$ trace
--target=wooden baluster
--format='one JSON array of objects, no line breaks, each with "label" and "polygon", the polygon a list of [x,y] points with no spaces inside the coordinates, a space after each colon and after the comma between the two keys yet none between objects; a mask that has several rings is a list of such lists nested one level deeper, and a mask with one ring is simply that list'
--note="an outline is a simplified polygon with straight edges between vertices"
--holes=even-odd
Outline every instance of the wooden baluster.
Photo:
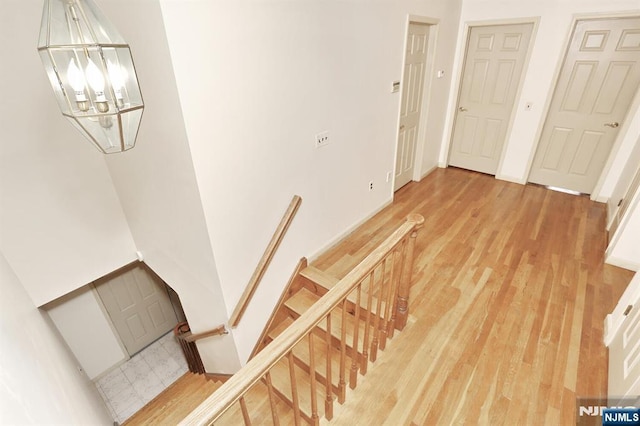
[{"label": "wooden baluster", "polygon": [[239,401],[244,422],[245,426],[251,426],[251,421],[246,404],[245,398],[244,397],[240,397]]},{"label": "wooden baluster", "polygon": [[[342,322],[340,344],[341,351],[340,358],[340,367],[339,390],[338,401],[341,405],[345,402],[346,394],[345,370],[346,368],[346,316],[347,312],[346,299],[342,301],[341,310],[342,308],[341,316]],[[353,356],[357,356],[357,354],[352,354]]]},{"label": "wooden baluster", "polygon": [[332,346],[331,342],[332,338],[331,333],[331,315],[327,315],[327,330],[325,342],[326,344],[326,388],[325,411],[325,416],[327,420],[331,420],[333,416],[333,404],[332,377],[331,352]]},{"label": "wooden baluster", "polygon": [[391,298],[391,319],[388,324],[387,329],[387,334],[389,338],[393,338],[395,329],[396,314],[397,302],[397,296],[400,283],[402,276],[402,267],[406,254],[406,245],[407,247],[406,238],[401,243],[402,247],[399,252],[398,267],[400,272],[397,276],[397,280],[395,283],[394,291]]},{"label": "wooden baluster", "polygon": [[274,395],[272,383],[269,371],[265,375],[265,379],[267,386],[270,405],[272,417],[272,419],[274,426],[279,426],[279,420],[276,407],[275,395]]},{"label": "wooden baluster", "polygon": [[374,319],[373,332],[373,337],[371,345],[370,361],[374,363],[377,358],[377,352],[379,340],[379,328],[380,318],[381,304],[384,294],[384,285],[386,269],[386,259],[382,261],[381,267],[380,288],[379,293],[377,297],[377,306]]},{"label": "wooden baluster", "polygon": [[365,375],[367,371],[368,364],[369,346],[369,336],[371,325],[371,319],[372,315],[371,313],[373,293],[374,278],[375,270],[369,274],[369,282],[367,300],[367,311],[365,325],[365,332],[363,342],[363,352],[361,360],[361,364],[360,368],[361,374]]},{"label": "wooden baluster", "polygon": [[292,351],[287,354],[289,367],[291,385],[292,393],[292,401],[294,413],[294,422],[295,426],[299,426],[301,422],[300,412],[298,391],[297,387],[297,383],[295,375],[295,363]]},{"label": "wooden baluster", "polygon": [[358,340],[359,336],[360,314],[361,310],[360,308],[361,298],[361,290],[362,282],[360,282],[357,287],[356,300],[355,314],[354,315],[355,321],[353,339],[353,352],[351,368],[350,375],[350,388],[355,389],[357,382],[358,361],[359,353],[358,355],[359,342]]},{"label": "wooden baluster", "polygon": [[314,425],[319,425],[319,420],[317,404],[317,387],[315,371],[316,371],[315,364],[315,350],[313,340],[313,334],[312,332],[308,334],[309,340],[309,352],[310,382],[311,394],[312,416],[312,421]]},{"label": "wooden baluster", "polygon": [[386,348],[386,344],[388,337],[388,327],[391,317],[391,306],[393,303],[393,295],[395,294],[396,280],[398,273],[396,252],[394,248],[386,259],[390,258],[391,266],[391,271],[389,281],[387,287],[387,293],[385,301],[385,308],[380,329],[381,336],[380,343],[380,349],[383,350]]},{"label": "wooden baluster", "polygon": [[419,229],[424,225],[424,218],[418,214],[412,214],[407,218],[416,222],[415,228],[410,234],[406,256],[403,263],[401,278],[399,285],[397,300],[397,320],[395,326],[395,328],[401,331],[406,325],[408,314],[408,301],[412,277],[414,255],[416,239]]}]

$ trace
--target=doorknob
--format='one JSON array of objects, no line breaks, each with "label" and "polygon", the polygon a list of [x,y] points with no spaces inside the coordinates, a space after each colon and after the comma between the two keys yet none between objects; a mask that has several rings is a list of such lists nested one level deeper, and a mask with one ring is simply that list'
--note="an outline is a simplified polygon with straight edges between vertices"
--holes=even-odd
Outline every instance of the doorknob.
[{"label": "doorknob", "polygon": [[615,128],[619,127],[619,123],[617,122],[613,122],[611,123],[605,123],[604,126],[611,127],[611,128]]},{"label": "doorknob", "polygon": [[466,112],[467,110],[467,109],[461,106],[461,107],[458,108],[460,112]]}]

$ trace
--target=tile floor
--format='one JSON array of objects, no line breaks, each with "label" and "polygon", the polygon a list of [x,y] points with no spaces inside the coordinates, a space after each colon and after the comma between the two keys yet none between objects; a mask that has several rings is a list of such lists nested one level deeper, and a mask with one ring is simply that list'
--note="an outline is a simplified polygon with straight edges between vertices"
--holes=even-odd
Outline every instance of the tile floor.
[{"label": "tile floor", "polygon": [[94,382],[116,422],[122,423],[189,370],[180,346],[171,331],[152,344],[134,356],[125,363]]}]

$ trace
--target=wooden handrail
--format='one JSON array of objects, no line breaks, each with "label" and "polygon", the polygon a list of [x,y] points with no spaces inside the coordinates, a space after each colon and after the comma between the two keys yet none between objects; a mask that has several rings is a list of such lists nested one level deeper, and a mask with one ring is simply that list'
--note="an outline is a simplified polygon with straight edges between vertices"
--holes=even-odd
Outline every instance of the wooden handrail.
[{"label": "wooden handrail", "polygon": [[265,272],[293,219],[302,201],[301,196],[295,195],[292,200],[262,257],[255,270],[247,286],[229,320],[231,327],[236,327],[243,315]]},{"label": "wooden handrail", "polygon": [[210,425],[221,416],[253,386],[267,374],[271,368],[290,352],[294,346],[310,333],[312,329],[327,317],[333,309],[342,304],[351,291],[358,285],[399,246],[409,239],[410,246],[415,243],[415,231],[421,227],[424,222],[423,216],[415,214],[409,216],[405,222],[378,247],[294,322],[291,326],[286,329],[263,350],[252,359],[237,373],[184,419],[180,424],[185,425]]},{"label": "wooden handrail", "polygon": [[201,339],[208,337],[227,334],[230,332],[226,329],[224,324],[223,324],[213,329],[205,332],[199,333],[194,334],[190,332],[187,332],[177,337],[183,339],[188,342],[194,342]]}]

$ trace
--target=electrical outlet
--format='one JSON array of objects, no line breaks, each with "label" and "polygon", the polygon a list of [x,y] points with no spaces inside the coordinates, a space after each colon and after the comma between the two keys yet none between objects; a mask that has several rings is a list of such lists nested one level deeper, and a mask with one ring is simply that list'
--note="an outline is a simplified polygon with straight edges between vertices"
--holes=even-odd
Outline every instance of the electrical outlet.
[{"label": "electrical outlet", "polygon": [[391,181],[392,173],[390,170],[388,173],[387,171],[386,177],[386,181],[387,183]]},{"label": "electrical outlet", "polygon": [[329,132],[330,131],[324,131],[315,135],[315,147],[318,148],[328,145],[330,143]]},{"label": "electrical outlet", "polygon": [[370,192],[371,191],[372,191],[374,187],[374,185],[373,181],[370,181],[368,187]]}]

